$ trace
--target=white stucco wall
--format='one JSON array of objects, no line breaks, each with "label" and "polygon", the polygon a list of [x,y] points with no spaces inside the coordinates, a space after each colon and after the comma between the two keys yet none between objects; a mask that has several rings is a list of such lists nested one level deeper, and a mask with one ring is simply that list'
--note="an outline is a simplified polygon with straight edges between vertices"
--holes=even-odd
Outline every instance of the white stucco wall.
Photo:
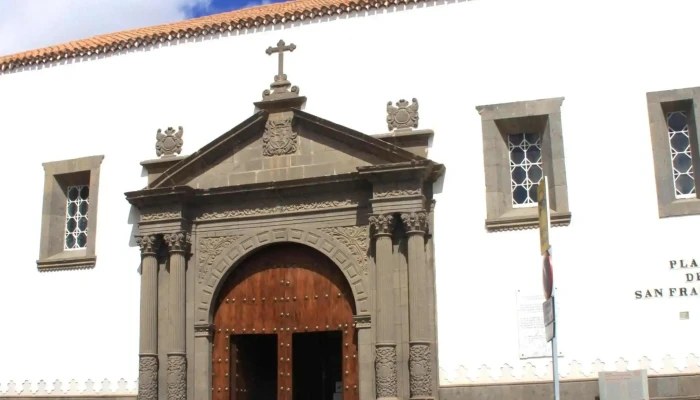
[{"label": "white stucco wall", "polygon": [[[139,291],[139,250],[128,247],[131,232],[124,192],[145,186],[139,161],[153,158],[156,129],[184,125],[184,154],[189,154],[248,117],[276,72],[276,61],[263,52],[281,38],[298,46],[285,62],[289,78],[308,99],[306,111],[366,133],[385,133],[385,102],[415,97],[420,101],[420,127],[436,130],[430,157],[448,166],[436,213],[440,361],[444,383],[463,383],[478,379],[478,366],[488,365],[495,377],[506,362],[521,376],[524,363],[519,360],[515,291],[540,293],[541,281],[537,230],[486,234],[481,123],[475,105],[564,96],[562,118],[572,224],[551,232],[562,313],[560,327],[563,376],[574,359],[587,371],[598,358],[611,370],[621,356],[634,369],[645,356],[659,369],[666,354],[674,357],[678,368],[685,369],[685,357],[700,350],[695,337],[700,329],[698,298],[634,300],[635,289],[684,286],[684,273],[668,271],[668,260],[700,258],[695,234],[700,217],[658,219],[645,93],[700,85],[696,69],[700,56],[689,50],[687,39],[696,33],[692,24],[672,22],[700,12],[700,3],[690,0],[660,0],[640,2],[612,1],[481,0],[425,6],[407,11],[383,10],[336,20],[305,22],[298,25],[126,53],[97,60],[0,75],[0,127],[5,155],[0,161],[5,181],[3,242],[7,247],[1,269],[0,381],[104,380],[137,379]],[[35,261],[38,256],[44,172],[40,163],[98,154],[106,155],[101,167],[96,269],[38,274]],[[679,321],[680,311],[690,311],[690,320]],[[542,374],[547,360],[535,360]]]}]

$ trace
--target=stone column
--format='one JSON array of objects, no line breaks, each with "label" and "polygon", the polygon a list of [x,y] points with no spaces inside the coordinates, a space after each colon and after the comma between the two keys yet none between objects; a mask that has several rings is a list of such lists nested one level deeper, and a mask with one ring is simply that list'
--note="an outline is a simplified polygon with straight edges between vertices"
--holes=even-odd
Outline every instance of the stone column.
[{"label": "stone column", "polygon": [[397,376],[397,357],[394,327],[394,287],[393,283],[394,273],[392,251],[392,241],[391,237],[394,225],[394,217],[390,215],[377,215],[369,217],[369,221],[374,230],[375,246],[376,276],[377,281],[376,294],[376,329],[375,364],[376,399],[398,399]]},{"label": "stone column", "polygon": [[429,280],[430,276],[426,264],[425,241],[425,233],[427,229],[427,214],[423,211],[401,214],[401,219],[408,237],[408,243],[407,250],[408,254],[409,330],[409,376],[410,396],[411,400],[426,399],[433,399],[431,340],[430,301],[431,292]]},{"label": "stone column", "polygon": [[187,370],[186,347],[186,254],[190,241],[190,234],[183,231],[164,235],[164,239],[169,249],[169,291],[168,295],[169,307],[169,320],[170,324],[169,339],[170,348],[167,357],[168,361],[167,380],[167,400],[187,400]]},{"label": "stone column", "polygon": [[154,235],[135,237],[141,250],[141,281],[140,304],[140,330],[139,359],[138,400],[158,400],[158,371],[159,367],[157,343],[158,333],[158,272],[157,253],[160,243],[160,238]]}]

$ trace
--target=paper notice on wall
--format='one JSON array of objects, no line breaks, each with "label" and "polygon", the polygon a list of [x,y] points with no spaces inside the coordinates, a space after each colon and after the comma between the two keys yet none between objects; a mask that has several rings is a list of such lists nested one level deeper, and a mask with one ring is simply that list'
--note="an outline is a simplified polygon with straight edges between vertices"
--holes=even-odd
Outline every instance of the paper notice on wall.
[{"label": "paper notice on wall", "polygon": [[[551,343],[547,342],[544,322],[543,305],[545,299],[543,294],[536,295],[532,294],[527,294],[517,291],[517,309],[519,352],[520,359],[552,357],[552,352]],[[560,309],[559,301],[555,306],[557,314]],[[559,356],[563,355],[560,350]]]}]

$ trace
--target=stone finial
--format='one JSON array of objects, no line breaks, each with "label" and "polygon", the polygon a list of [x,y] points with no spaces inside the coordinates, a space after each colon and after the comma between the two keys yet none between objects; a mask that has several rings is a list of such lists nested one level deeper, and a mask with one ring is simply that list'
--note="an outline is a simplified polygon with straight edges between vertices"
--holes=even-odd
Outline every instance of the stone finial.
[{"label": "stone finial", "polygon": [[266,54],[273,55],[274,53],[278,53],[278,73],[274,78],[274,82],[270,85],[270,89],[266,89],[263,93],[263,101],[275,100],[299,96],[299,88],[296,86],[292,86],[290,82],[287,80],[287,76],[284,72],[284,52],[288,51],[292,52],[296,49],[296,45],[292,43],[287,46],[283,40],[280,40],[275,48],[271,46],[266,49]]},{"label": "stone finial", "polygon": [[387,122],[389,130],[392,131],[396,129],[410,129],[417,128],[419,119],[418,110],[419,106],[416,98],[413,98],[411,104],[407,101],[403,99],[399,100],[394,107],[391,102],[387,102]]},{"label": "stone finial", "polygon": [[177,132],[172,127],[168,127],[164,133],[159,128],[156,137],[157,142],[155,146],[157,157],[170,157],[181,154],[183,143],[182,135],[183,137],[183,129],[180,125]]}]

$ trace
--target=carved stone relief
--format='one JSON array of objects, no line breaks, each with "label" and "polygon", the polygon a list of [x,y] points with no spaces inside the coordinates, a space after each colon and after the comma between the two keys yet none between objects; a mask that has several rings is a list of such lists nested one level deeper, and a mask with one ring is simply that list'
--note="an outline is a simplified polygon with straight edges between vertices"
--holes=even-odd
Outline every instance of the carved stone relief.
[{"label": "carved stone relief", "polygon": [[415,187],[415,184],[408,182],[397,182],[395,183],[387,184],[383,184],[379,186],[374,189],[374,197],[377,198],[399,197],[403,196],[420,195],[421,193],[420,188]]},{"label": "carved stone relief", "polygon": [[154,355],[141,355],[139,361],[138,397],[138,400],[158,400],[158,358]]},{"label": "carved stone relief", "polygon": [[181,217],[181,211],[167,211],[163,212],[145,213],[141,214],[140,219],[142,222],[149,221],[154,221],[170,219],[177,218]]},{"label": "carved stone relief", "polygon": [[155,145],[157,157],[170,156],[174,156],[181,153],[183,144],[183,128],[179,127],[177,132],[170,126],[163,134],[162,129],[158,129],[156,137],[157,140]]},{"label": "carved stone relief", "polygon": [[191,243],[191,234],[187,232],[176,232],[172,233],[164,234],[163,238],[168,247],[171,252],[186,251]]},{"label": "carved stone relief", "polygon": [[219,255],[242,235],[230,235],[232,236],[212,237],[204,237],[199,240],[198,253],[199,270],[198,271],[198,282],[202,285],[212,266],[215,259]]},{"label": "carved stone relief", "polygon": [[267,122],[263,136],[263,156],[275,156],[279,155],[292,154],[297,151],[297,133],[292,130],[292,117],[277,119],[270,118]]},{"label": "carved stone relief", "polygon": [[377,345],[375,355],[376,392],[378,398],[386,398],[397,397],[398,393],[397,386],[397,370],[396,366],[397,362],[397,357],[395,345]]},{"label": "carved stone relief", "polygon": [[404,99],[399,100],[395,106],[392,105],[392,101],[387,103],[387,118],[388,128],[390,131],[397,129],[417,128],[419,119],[418,110],[418,104],[417,99],[413,98],[411,105]]},{"label": "carved stone relief", "polygon": [[236,209],[217,211],[205,212],[196,220],[210,220],[245,217],[283,213],[326,209],[347,206],[356,206],[359,202],[349,199],[339,200],[315,201],[311,202],[285,203],[267,201],[258,202],[257,204],[263,203],[257,206],[244,206]]},{"label": "carved stone relief", "polygon": [[175,354],[169,354],[168,357],[167,384],[167,400],[186,400],[187,390],[187,384],[186,380],[187,376],[187,361],[185,355]]},{"label": "carved stone relief", "polygon": [[359,265],[365,275],[368,273],[368,251],[369,243],[368,226],[351,226],[349,227],[342,227],[322,228],[320,230],[328,234],[346,246],[352,253],[358,262]]},{"label": "carved stone relief", "polygon": [[154,254],[158,249],[161,243],[160,237],[153,235],[146,235],[144,236],[136,236],[136,242],[139,246],[142,254]]},{"label": "carved stone relief", "polygon": [[414,212],[408,213],[401,214],[401,219],[404,227],[407,232],[426,232],[428,223],[427,216],[426,212]]},{"label": "carved stone relief", "polygon": [[409,353],[410,388],[410,392],[411,398],[415,398],[432,397],[431,366],[431,354],[430,345],[426,343],[411,343]]},{"label": "carved stone relief", "polygon": [[394,217],[389,214],[385,215],[374,215],[369,217],[370,224],[374,230],[374,233],[378,235],[391,235],[394,225]]}]

